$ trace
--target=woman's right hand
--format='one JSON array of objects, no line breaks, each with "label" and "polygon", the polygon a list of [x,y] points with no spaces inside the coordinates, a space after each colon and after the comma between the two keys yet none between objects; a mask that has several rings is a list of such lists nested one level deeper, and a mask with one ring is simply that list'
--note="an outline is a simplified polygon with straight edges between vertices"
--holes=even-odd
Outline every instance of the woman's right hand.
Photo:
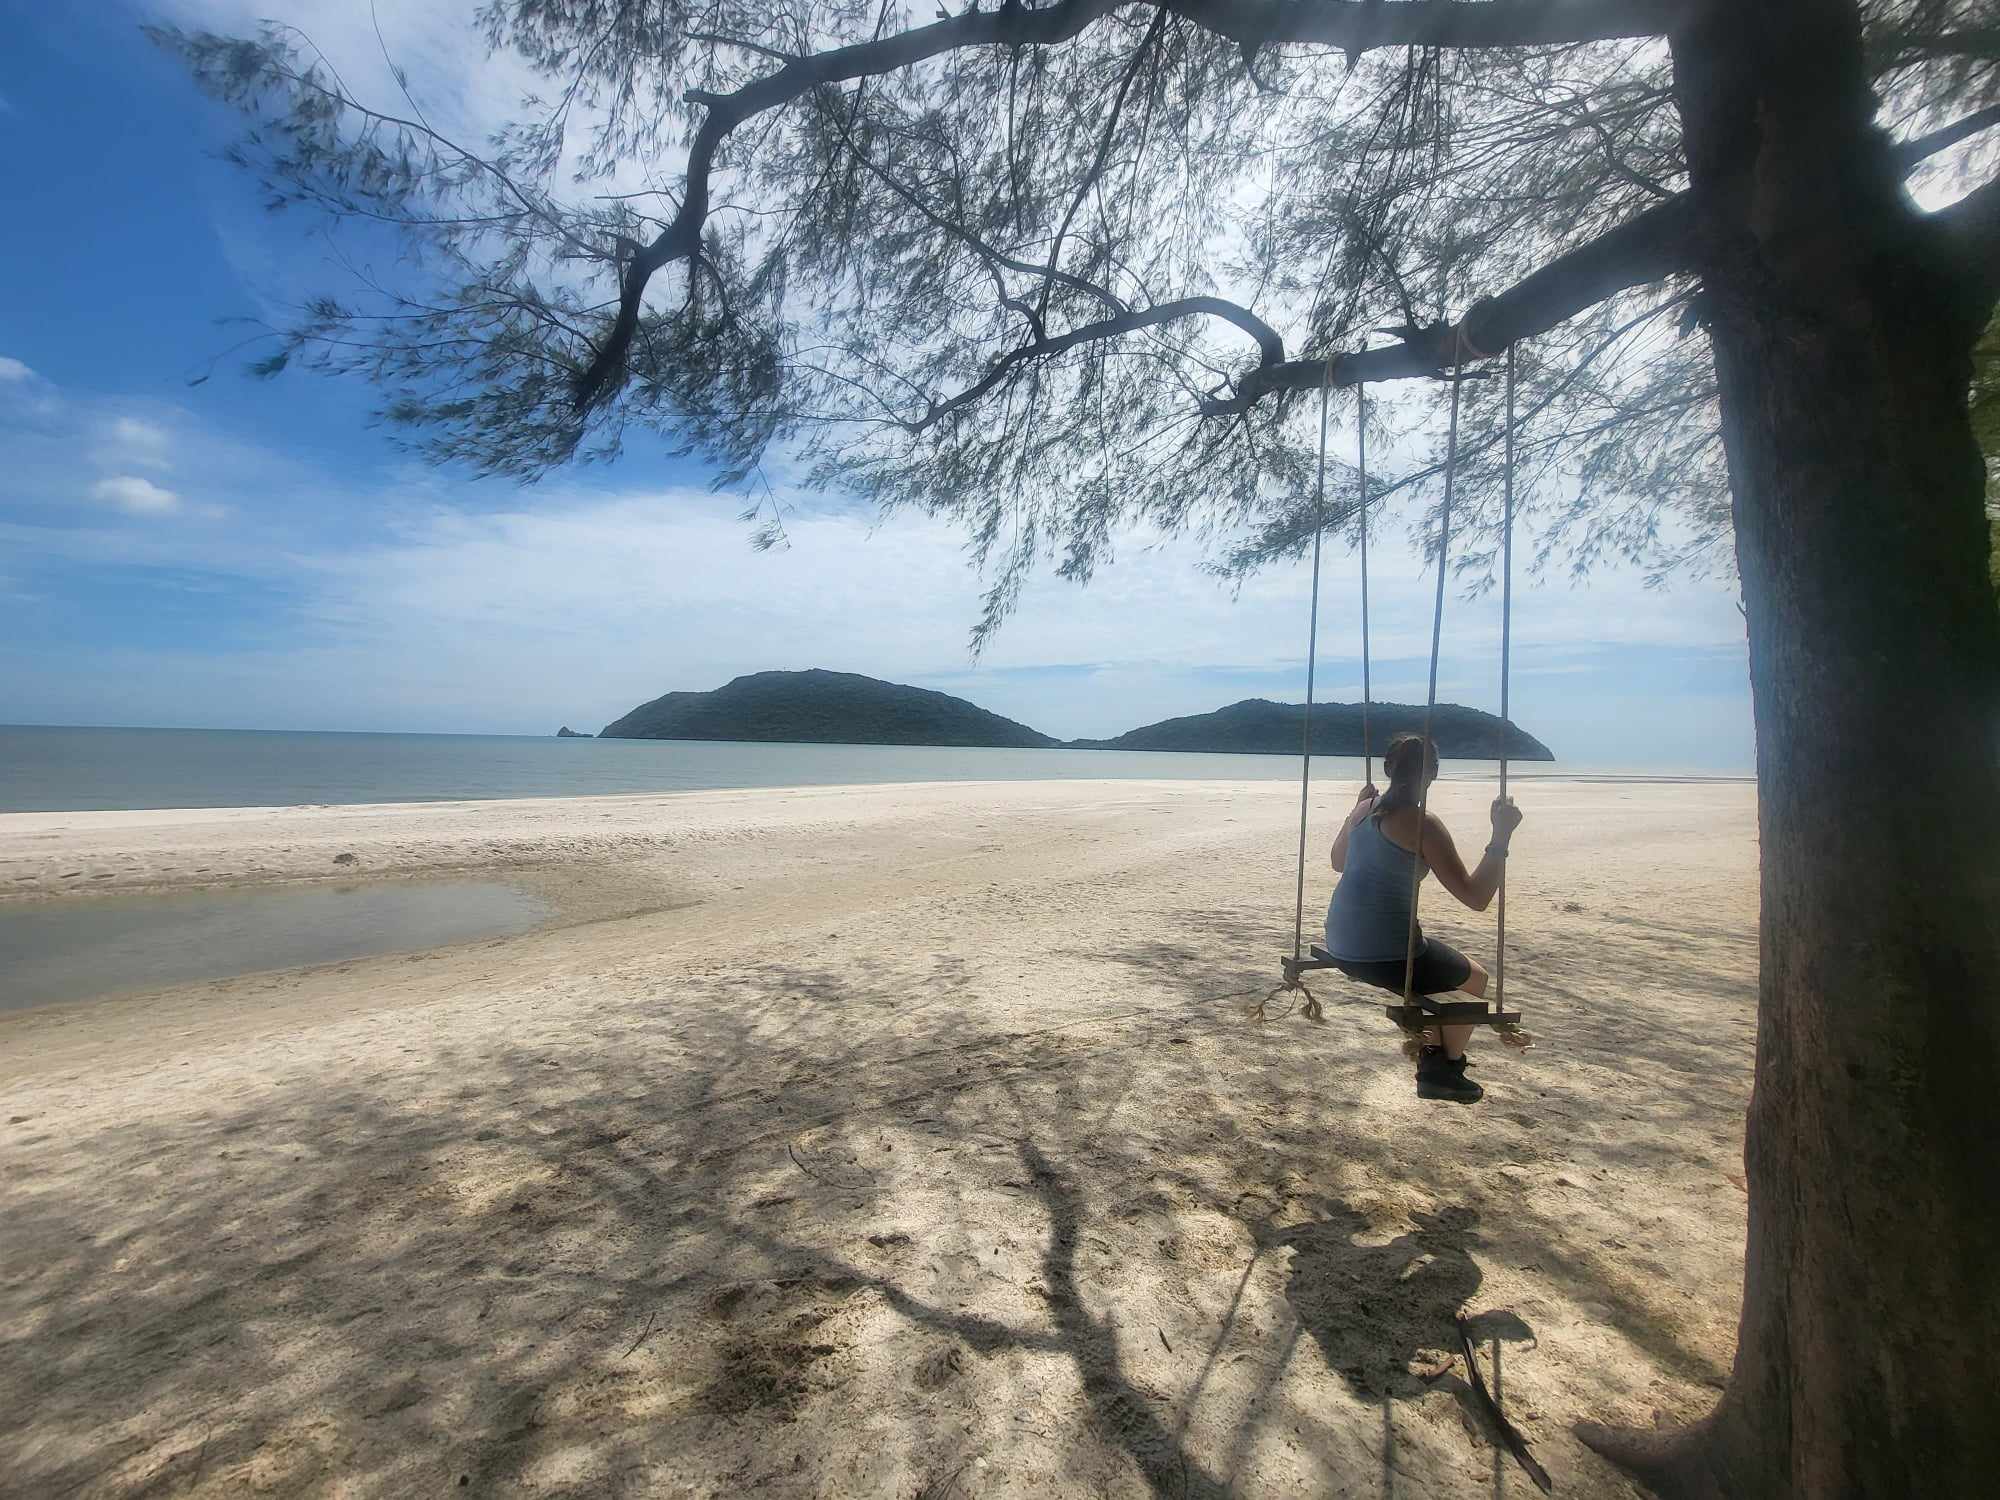
[{"label": "woman's right hand", "polygon": [[1491,811],[1491,821],[1495,841],[1504,845],[1521,823],[1523,816],[1522,812],[1510,797],[1499,797],[1494,800]]},{"label": "woman's right hand", "polygon": [[1364,785],[1357,797],[1355,804],[1345,819],[1345,826],[1351,829],[1365,819],[1379,792],[1371,782]]}]

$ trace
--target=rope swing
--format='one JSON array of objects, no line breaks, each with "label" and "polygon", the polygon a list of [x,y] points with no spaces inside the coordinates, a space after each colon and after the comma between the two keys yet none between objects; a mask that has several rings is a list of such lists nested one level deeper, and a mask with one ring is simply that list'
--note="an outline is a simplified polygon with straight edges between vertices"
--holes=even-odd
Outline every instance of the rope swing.
[{"label": "rope swing", "polygon": [[[1293,951],[1282,963],[1283,981],[1248,1009],[1252,1019],[1268,1019],[1270,1004],[1281,994],[1297,992],[1295,1006],[1308,1020],[1323,1021],[1323,1008],[1301,977],[1306,972],[1337,967],[1317,944],[1308,949],[1303,937],[1303,898],[1310,803],[1310,775],[1325,496],[1329,398],[1335,361],[1328,359],[1322,384],[1312,566]],[[1401,1005],[1385,1006],[1385,1013],[1409,1034],[1444,1023],[1493,1025],[1505,1040],[1525,1045],[1517,1014],[1504,1011],[1506,940],[1506,871],[1503,865],[1499,882],[1494,996],[1491,1008],[1484,1001],[1444,1002],[1413,993],[1422,864],[1422,828],[1428,809],[1428,779],[1420,789],[1418,846],[1415,853]],[[1515,437],[1515,347],[1506,348],[1503,492],[1500,796],[1507,795],[1510,729],[1510,684]],[[1423,733],[1425,744],[1431,743],[1441,649],[1443,612],[1455,491],[1462,383],[1469,376],[1453,369],[1436,560],[1438,570]],[[1362,721],[1364,786],[1372,782],[1372,669],[1370,636],[1365,383],[1356,384],[1359,551],[1363,688]],[[1481,354],[1460,336],[1461,353]]]},{"label": "rope swing", "polygon": [[[1301,803],[1292,964],[1303,964],[1303,897],[1312,750],[1312,713],[1315,689],[1317,624],[1323,534],[1325,525],[1325,479],[1329,401],[1335,361],[1329,357],[1322,381],[1313,542],[1312,586],[1308,636],[1306,697],[1302,735]],[[1302,1013],[1307,1020],[1324,1021],[1323,1009],[1310,990],[1301,983],[1293,986],[1303,994]],[[1264,1019],[1265,1006],[1276,991],[1254,1009],[1258,1019]],[[1364,561],[1364,632],[1366,618]],[[1364,742],[1366,712],[1364,705]]]}]

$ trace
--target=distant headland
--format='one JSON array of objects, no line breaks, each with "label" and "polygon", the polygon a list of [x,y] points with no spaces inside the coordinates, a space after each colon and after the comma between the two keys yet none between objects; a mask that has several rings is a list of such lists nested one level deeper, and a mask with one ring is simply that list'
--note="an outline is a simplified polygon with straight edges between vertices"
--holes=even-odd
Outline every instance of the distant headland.
[{"label": "distant headland", "polygon": [[[1250,698],[1206,714],[1169,719],[1105,740],[1072,741],[1078,748],[1299,755],[1302,748],[1306,710],[1304,706]],[[1554,761],[1553,753],[1535,737],[1489,713],[1457,704],[1439,703],[1431,713],[1431,733],[1441,759],[1499,759],[1504,730],[1508,757],[1519,760]],[[1312,747],[1314,755],[1360,756],[1364,748],[1362,704],[1324,703],[1311,707]],[[1376,701],[1368,707],[1367,742],[1378,756],[1396,734],[1423,732],[1426,714],[1425,706]]]},{"label": "distant headland", "polygon": [[[714,690],[670,692],[641,705],[603,728],[597,738],[714,740],[1012,748],[1078,748],[1200,753],[1299,754],[1304,725],[1305,707],[1252,698],[1206,714],[1165,719],[1110,739],[1063,741],[948,694],[853,674],[816,669],[751,673]],[[1442,758],[1497,759],[1506,735],[1506,754],[1519,760],[1554,761],[1553,753],[1533,736],[1483,711],[1456,704],[1438,704],[1432,714],[1432,732]],[[1361,755],[1363,746],[1361,705],[1333,703],[1312,706],[1312,750],[1319,755]],[[1421,731],[1426,711],[1422,705],[1375,703],[1369,709],[1368,741],[1377,755],[1396,733]],[[564,726],[562,737],[585,737]]]},{"label": "distant headland", "polygon": [[598,738],[672,739],[1019,748],[1052,748],[1062,742],[951,695],[847,673],[815,669],[803,671],[771,671],[742,676],[711,692],[670,692],[641,705],[604,728]]}]

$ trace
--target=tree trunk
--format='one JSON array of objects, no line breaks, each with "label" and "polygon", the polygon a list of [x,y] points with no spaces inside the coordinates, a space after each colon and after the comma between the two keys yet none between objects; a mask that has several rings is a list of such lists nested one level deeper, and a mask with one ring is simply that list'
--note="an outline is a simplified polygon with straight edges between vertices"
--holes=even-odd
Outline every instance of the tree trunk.
[{"label": "tree trunk", "polygon": [[1580,1428],[1586,1441],[1670,1491],[1751,1496],[1973,1495],[2000,1485],[2000,978],[2000,620],[1986,576],[1982,465],[1966,416],[1969,352],[1984,320],[1903,194],[1872,114],[1852,0],[1726,0],[1673,38],[1676,85],[1703,222],[1702,307],[1715,350],[1748,624],[1760,784],[1761,969],[1755,1082],[1745,1147],[1750,1226],[1738,1349],[1731,1381],[1714,1415],[1692,1430],[1651,1434]]}]

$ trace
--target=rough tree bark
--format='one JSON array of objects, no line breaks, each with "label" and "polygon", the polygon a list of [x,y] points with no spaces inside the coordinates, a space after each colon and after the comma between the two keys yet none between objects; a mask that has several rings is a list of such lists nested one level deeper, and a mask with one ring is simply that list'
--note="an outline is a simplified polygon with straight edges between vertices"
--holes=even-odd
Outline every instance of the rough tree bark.
[{"label": "rough tree bark", "polygon": [[1584,1439],[1668,1491],[1757,1497],[1990,1494],[2000,1467],[2000,1300],[1991,1263],[2000,1211],[2000,624],[1986,576],[1981,462],[1965,413],[1970,351],[1988,309],[1901,192],[1889,147],[1875,130],[1852,0],[1717,0],[1671,38],[1694,191],[1703,200],[1703,307],[1715,349],[1748,624],[1758,750],[1762,868],[1760,1019],[1746,1150],[1750,1224],[1739,1345],[1731,1383],[1713,1416],[1693,1429],[1652,1434],[1583,1428]]}]

